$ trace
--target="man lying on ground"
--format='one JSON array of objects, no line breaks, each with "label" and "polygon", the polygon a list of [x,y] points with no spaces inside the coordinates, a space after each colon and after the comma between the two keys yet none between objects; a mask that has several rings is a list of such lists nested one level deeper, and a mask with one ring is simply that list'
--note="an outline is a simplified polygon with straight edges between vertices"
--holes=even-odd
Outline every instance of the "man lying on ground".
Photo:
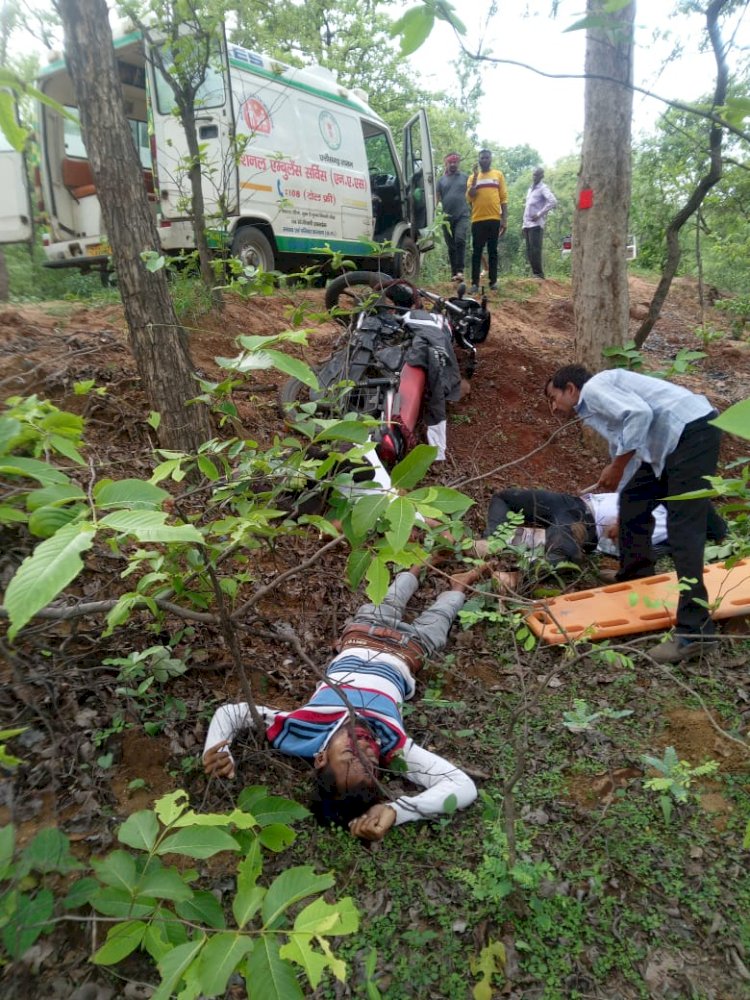
[{"label": "man lying on ground", "polygon": [[[259,706],[268,742],[281,752],[310,760],[315,770],[315,786],[311,808],[319,822],[347,827],[354,836],[373,841],[382,839],[393,825],[428,818],[469,805],[477,796],[476,786],[468,775],[444,759],[416,744],[405,733],[401,712],[403,701],[414,697],[414,677],[425,656],[431,656],[446,645],[450,628],[464,602],[464,590],[482,575],[482,568],[452,576],[450,588],[410,624],[402,620],[406,605],[419,586],[419,566],[397,575],[380,605],[363,604],[342,634],[339,653],[327,667],[326,676],[308,702],[295,711],[285,712]],[[239,730],[253,724],[248,705],[242,703],[220,706],[210,724],[203,756],[206,773],[220,777],[234,777],[236,767],[228,747]],[[424,789],[420,793],[385,802],[376,777],[400,752],[406,767],[403,777]]]},{"label": "man lying on ground", "polygon": [[[510,543],[532,549],[543,547],[546,560],[552,565],[566,562],[581,565],[585,555],[596,550],[616,557],[619,522],[619,494],[615,492],[576,495],[539,489],[510,488],[494,494],[490,501],[486,528],[483,538],[487,539],[506,521],[510,512],[522,514],[526,528],[519,528]],[[653,510],[652,544],[658,554],[668,554],[667,513],[663,504]],[[727,526],[714,507],[710,505],[707,523],[707,539],[720,542],[726,535]],[[486,541],[476,542],[475,552],[482,558],[487,556],[489,549]]]}]

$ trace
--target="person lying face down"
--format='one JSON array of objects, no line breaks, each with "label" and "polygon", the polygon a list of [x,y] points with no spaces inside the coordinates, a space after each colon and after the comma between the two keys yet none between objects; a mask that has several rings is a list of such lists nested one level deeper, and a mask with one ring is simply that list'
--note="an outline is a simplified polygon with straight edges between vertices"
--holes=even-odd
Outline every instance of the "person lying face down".
[{"label": "person lying face down", "polygon": [[[341,637],[340,651],[327,667],[326,675],[308,702],[291,713],[258,706],[268,741],[281,752],[311,761],[315,774],[311,810],[320,823],[345,827],[355,836],[371,841],[381,840],[392,826],[433,817],[471,804],[478,794],[471,777],[443,758],[419,746],[406,735],[401,714],[402,703],[415,695],[414,676],[425,655],[432,655],[445,646],[452,623],[464,603],[464,590],[482,574],[481,568],[451,577],[452,587],[411,623],[402,621],[406,605],[417,589],[419,568],[397,574],[381,605],[363,604]],[[202,756],[207,774],[231,779],[236,773],[229,747],[235,733],[253,723],[247,704],[243,703],[220,706],[211,720]],[[377,776],[399,753],[407,768],[401,776],[422,788],[421,792],[386,802]]]},{"label": "person lying face down", "polygon": [[[522,514],[525,524],[532,530],[518,529],[512,543],[529,548],[543,548],[546,560],[553,565],[562,562],[582,564],[585,553],[597,551],[616,556],[619,525],[619,494],[615,492],[576,495],[539,489],[510,488],[495,493],[490,501],[484,539],[489,538],[507,519],[510,512]],[[653,512],[652,543],[659,554],[668,554],[667,513],[663,505],[658,505]],[[727,525],[712,506],[708,515],[707,536],[710,541],[720,541],[726,535]],[[477,555],[487,556],[486,542],[476,545]]]}]

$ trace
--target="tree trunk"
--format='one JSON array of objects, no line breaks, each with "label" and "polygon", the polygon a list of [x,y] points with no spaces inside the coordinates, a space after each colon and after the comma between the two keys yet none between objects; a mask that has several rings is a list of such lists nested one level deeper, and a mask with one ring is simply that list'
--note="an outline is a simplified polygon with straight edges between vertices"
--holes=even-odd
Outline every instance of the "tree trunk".
[{"label": "tree trunk", "polygon": [[146,195],[141,168],[125,114],[105,0],[57,0],[65,34],[66,58],[80,112],[81,126],[117,274],[130,336],[130,344],[151,407],[160,413],[159,440],[167,448],[191,452],[211,436],[207,412],[202,404],[187,406],[197,391],[185,333],[177,322],[164,270],[150,273],[140,259],[141,251],[161,249]]},{"label": "tree trunk", "polygon": [[[611,27],[589,27],[587,31],[584,137],[573,226],[573,254],[572,267],[576,360],[595,371],[602,367],[603,348],[626,343],[629,314],[626,250],[631,184],[632,67],[634,2],[615,13],[606,15]],[[587,0],[587,16],[604,16],[605,0]]]},{"label": "tree trunk", "polygon": [[[670,221],[666,231],[667,256],[662,275],[649,307],[649,312],[635,335],[635,345],[640,348],[653,328],[659,316],[677,270],[681,256],[679,237],[680,231],[685,224],[700,207],[708,192],[721,178],[723,170],[722,148],[723,128],[714,122],[710,128],[709,140],[710,160],[709,170],[700,180],[685,204]],[[721,109],[726,99],[728,76],[725,52],[718,25],[718,19],[723,9],[731,0],[712,0],[706,12],[707,30],[717,66],[717,76],[712,109]]]},{"label": "tree trunk", "polygon": [[202,183],[201,156],[195,117],[195,105],[191,101],[190,106],[181,106],[181,117],[187,143],[190,160],[189,179],[191,187],[191,207],[193,220],[195,244],[198,252],[201,277],[202,281],[211,292],[214,303],[219,308],[222,304],[220,292],[214,291],[215,279],[211,264],[211,257],[207,239],[205,206]]}]

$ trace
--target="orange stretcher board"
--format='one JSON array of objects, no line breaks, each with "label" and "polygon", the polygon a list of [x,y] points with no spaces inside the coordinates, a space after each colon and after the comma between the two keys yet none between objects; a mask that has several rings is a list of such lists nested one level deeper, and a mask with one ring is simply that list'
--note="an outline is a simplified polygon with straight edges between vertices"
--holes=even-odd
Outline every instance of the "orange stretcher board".
[{"label": "orange stretcher board", "polygon": [[[674,625],[678,594],[676,573],[669,573],[567,594],[546,601],[527,616],[526,622],[533,632],[547,643],[559,643],[582,637],[593,640],[667,629]],[[750,559],[742,559],[729,570],[723,562],[704,566],[704,576],[712,618],[718,620],[750,613]]]}]

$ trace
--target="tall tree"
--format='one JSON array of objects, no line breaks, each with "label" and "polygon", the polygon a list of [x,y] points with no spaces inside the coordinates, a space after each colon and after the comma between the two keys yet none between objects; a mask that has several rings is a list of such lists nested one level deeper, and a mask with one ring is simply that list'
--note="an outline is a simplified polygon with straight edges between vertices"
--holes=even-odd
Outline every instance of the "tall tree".
[{"label": "tall tree", "polygon": [[595,370],[601,367],[603,348],[622,344],[627,340],[629,312],[626,251],[631,182],[631,141],[634,2],[614,5],[608,0],[587,0],[587,26],[584,135],[577,193],[577,206],[573,220],[573,253],[572,264],[576,359]]},{"label": "tall tree", "polygon": [[[681,254],[680,231],[686,223],[699,209],[709,191],[721,180],[723,167],[722,148],[724,129],[717,121],[707,122],[709,157],[708,168],[691,192],[687,199],[670,221],[666,230],[666,258],[661,278],[650,304],[648,314],[637,331],[635,341],[637,347],[642,346],[657,321],[680,261]],[[736,5],[735,0],[712,0],[706,9],[706,28],[717,67],[716,85],[711,104],[711,111],[722,111],[726,101],[728,86],[728,72],[725,49],[719,26],[719,19],[723,12]]]},{"label": "tall tree", "polygon": [[148,205],[139,161],[125,112],[105,0],[56,0],[64,29],[66,58],[80,112],[80,122],[118,277],[134,357],[151,407],[162,415],[158,435],[163,446],[191,452],[210,436],[207,410],[201,405],[188,405],[196,390],[186,337],[177,320],[170,296],[165,271],[150,272],[141,260],[142,251],[159,249],[159,239]]}]

